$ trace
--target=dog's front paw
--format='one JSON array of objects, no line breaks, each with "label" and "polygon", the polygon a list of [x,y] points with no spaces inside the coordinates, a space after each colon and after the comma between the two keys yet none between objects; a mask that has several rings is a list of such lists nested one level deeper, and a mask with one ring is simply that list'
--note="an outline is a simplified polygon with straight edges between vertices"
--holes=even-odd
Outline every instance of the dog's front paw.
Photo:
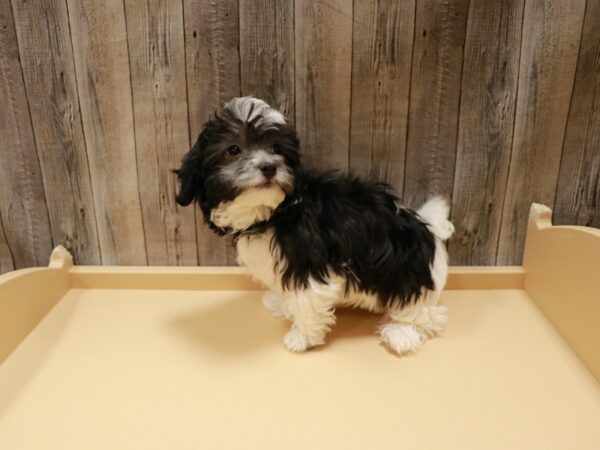
[{"label": "dog's front paw", "polygon": [[283,341],[285,346],[289,351],[296,352],[303,352],[311,348],[310,339],[298,329],[292,328],[284,337]]},{"label": "dog's front paw", "polygon": [[389,323],[381,327],[380,334],[382,340],[390,349],[398,354],[414,353],[419,349],[424,339],[422,334],[414,325],[408,324]]}]

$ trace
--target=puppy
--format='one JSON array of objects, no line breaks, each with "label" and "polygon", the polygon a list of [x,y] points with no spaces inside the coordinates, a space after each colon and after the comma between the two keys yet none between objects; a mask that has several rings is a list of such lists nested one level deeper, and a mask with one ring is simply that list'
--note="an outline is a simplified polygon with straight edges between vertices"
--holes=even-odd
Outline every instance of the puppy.
[{"label": "puppy", "polygon": [[447,277],[447,256],[444,243],[455,230],[448,219],[448,206],[441,198],[432,198],[417,211],[402,207],[388,185],[330,173],[315,173],[303,169],[299,153],[300,145],[296,132],[283,115],[258,98],[243,97],[232,99],[206,123],[194,146],[184,158],[180,169],[176,170],[180,184],[177,202],[184,206],[197,201],[209,226],[218,234],[232,236],[237,247],[238,259],[268,290],[263,299],[264,306],[276,316],[292,321],[291,330],[284,336],[284,344],[290,351],[301,352],[324,343],[326,335],[335,322],[334,309],[341,306],[359,307],[385,315],[378,331],[382,341],[397,353],[415,352],[427,338],[441,333],[445,328],[447,309],[438,302]]}]

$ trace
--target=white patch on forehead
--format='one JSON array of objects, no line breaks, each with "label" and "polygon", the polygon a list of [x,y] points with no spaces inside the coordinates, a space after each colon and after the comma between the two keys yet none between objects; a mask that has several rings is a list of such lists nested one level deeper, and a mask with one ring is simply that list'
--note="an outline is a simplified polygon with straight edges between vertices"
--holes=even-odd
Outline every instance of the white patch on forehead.
[{"label": "white patch on forehead", "polygon": [[268,220],[277,206],[284,200],[285,194],[283,190],[277,186],[273,186],[268,188],[249,188],[236,197],[233,201],[220,203],[216,208],[211,211],[210,220],[217,226],[223,228],[231,228],[237,231],[246,229],[255,223]]},{"label": "white patch on forehead", "polygon": [[240,97],[232,99],[223,106],[230,111],[240,120],[246,123],[251,121],[258,116],[263,117],[256,122],[257,125],[282,124],[285,124],[285,118],[280,112],[275,109],[270,107],[267,103],[262,100],[250,96],[246,97]]}]

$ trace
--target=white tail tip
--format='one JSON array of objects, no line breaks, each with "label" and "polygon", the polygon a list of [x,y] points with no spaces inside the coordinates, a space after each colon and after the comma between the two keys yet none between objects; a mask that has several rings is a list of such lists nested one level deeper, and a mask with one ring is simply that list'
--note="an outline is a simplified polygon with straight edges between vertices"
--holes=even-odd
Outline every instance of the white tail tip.
[{"label": "white tail tip", "polygon": [[449,239],[453,234],[455,229],[453,225],[449,220],[449,206],[447,201],[441,197],[433,197],[426,202],[417,212],[422,219],[427,223],[430,230],[436,237],[443,241]]}]

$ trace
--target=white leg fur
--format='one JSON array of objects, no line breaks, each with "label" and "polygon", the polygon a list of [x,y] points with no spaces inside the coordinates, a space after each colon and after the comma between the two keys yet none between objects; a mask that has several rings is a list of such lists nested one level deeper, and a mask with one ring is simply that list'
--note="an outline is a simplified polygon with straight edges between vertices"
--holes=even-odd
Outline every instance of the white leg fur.
[{"label": "white leg fur", "polygon": [[434,291],[424,290],[416,303],[403,308],[390,308],[387,312],[388,321],[380,327],[379,332],[382,341],[392,350],[399,354],[416,352],[426,339],[443,333],[445,329],[448,310],[446,306],[438,304],[448,276],[448,256],[443,242],[436,238],[435,253],[431,273],[435,287]]},{"label": "white leg fur", "polygon": [[287,307],[287,303],[285,302],[282,294],[277,292],[272,291],[268,291],[263,295],[262,300],[263,306],[271,313],[277,318],[286,319],[291,319],[292,316]]},{"label": "white leg fur", "polygon": [[394,351],[400,354],[416,352],[424,341],[428,338],[441,334],[445,328],[447,317],[447,309],[445,305],[429,304],[429,299],[435,295],[427,294],[428,299],[420,299],[417,303],[401,309],[391,309],[387,311],[388,322],[380,327],[379,332],[382,341]]},{"label": "white leg fur", "polygon": [[292,329],[284,336],[284,343],[287,349],[294,352],[302,352],[315,346],[324,344],[326,334],[335,322],[334,305],[342,286],[336,282],[325,285],[309,280],[309,289],[285,293],[284,296],[286,307],[290,314],[293,322]]},{"label": "white leg fur", "polygon": [[424,290],[418,300],[413,304],[404,308],[390,308],[387,312],[388,322],[380,327],[379,331],[382,341],[397,353],[409,353],[417,351],[427,338],[441,334],[445,329],[447,318],[447,308],[439,303],[440,296],[446,282],[448,271],[448,257],[443,241],[449,239],[454,231],[454,227],[448,219],[449,211],[448,203],[440,197],[434,197],[425,203],[417,212],[422,219],[427,223],[429,230],[435,235],[436,247],[431,272],[435,290]]},{"label": "white leg fur", "polygon": [[380,327],[379,332],[382,341],[391,349],[399,354],[416,352],[427,338],[439,335],[444,332],[447,320],[447,307],[439,304],[440,295],[445,285],[448,271],[447,254],[443,242],[436,238],[436,248],[432,270],[432,276],[435,288],[434,290],[424,290],[417,302],[404,308],[390,308],[387,312],[388,321]]},{"label": "white leg fur", "polygon": [[272,231],[265,234],[243,237],[238,240],[237,246],[239,263],[249,268],[254,278],[260,281],[271,290],[263,296],[263,306],[276,316],[292,320],[293,324],[291,329],[284,338],[284,344],[290,351],[301,352],[325,342],[325,336],[335,322],[334,307],[340,296],[342,283],[337,280],[331,280],[326,284],[322,284],[310,279],[306,289],[291,291],[283,291],[280,282],[281,274],[277,268],[276,262],[279,258],[278,250],[271,247],[272,237]]}]

